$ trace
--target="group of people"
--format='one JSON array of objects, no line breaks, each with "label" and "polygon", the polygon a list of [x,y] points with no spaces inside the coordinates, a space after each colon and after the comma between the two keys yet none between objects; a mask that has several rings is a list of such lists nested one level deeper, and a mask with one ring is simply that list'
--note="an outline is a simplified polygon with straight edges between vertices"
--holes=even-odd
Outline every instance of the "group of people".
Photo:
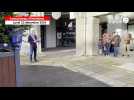
[{"label": "group of people", "polygon": [[[118,33],[114,32],[112,33],[104,33],[100,39],[99,38],[98,46],[99,54],[107,56],[113,54],[113,56],[117,57],[119,54],[119,53],[121,49],[122,56],[129,56],[130,47],[130,43],[132,39],[132,37],[130,33],[126,33],[121,37]],[[30,44],[30,60],[32,63],[32,57],[34,53],[34,60],[36,63],[37,59],[37,42],[39,42],[38,38],[37,40],[37,36],[35,32],[36,31],[32,31],[28,37],[28,41]],[[122,47],[124,48],[119,48]]]},{"label": "group of people", "polygon": [[122,55],[123,56],[129,56],[130,46],[130,42],[132,39],[132,37],[130,33],[126,33],[122,35],[122,37],[116,32],[112,32],[114,33],[104,33],[100,39],[99,40],[98,44],[99,54],[107,56],[110,55],[112,55],[116,57],[119,55],[119,51]]}]

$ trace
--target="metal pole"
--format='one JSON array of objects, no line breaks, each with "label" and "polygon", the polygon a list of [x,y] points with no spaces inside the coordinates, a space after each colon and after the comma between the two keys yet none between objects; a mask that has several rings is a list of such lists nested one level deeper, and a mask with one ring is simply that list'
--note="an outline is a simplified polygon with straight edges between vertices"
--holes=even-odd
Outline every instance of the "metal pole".
[{"label": "metal pole", "polygon": [[16,47],[15,50],[15,58],[16,70],[16,86],[19,87],[21,82],[20,79],[20,52]]},{"label": "metal pole", "polygon": [[21,76],[20,63],[20,43],[18,47],[18,45],[14,47],[16,48],[14,49],[15,51],[15,57],[16,71],[16,86],[19,87],[20,87],[21,83],[20,85],[21,81],[21,79],[20,74]]},{"label": "metal pole", "polygon": [[[15,52],[15,48],[13,47],[14,59],[15,69],[16,67],[16,61]],[[16,78],[16,71],[15,73],[15,80]],[[17,80],[15,84],[16,84],[17,87]]]}]

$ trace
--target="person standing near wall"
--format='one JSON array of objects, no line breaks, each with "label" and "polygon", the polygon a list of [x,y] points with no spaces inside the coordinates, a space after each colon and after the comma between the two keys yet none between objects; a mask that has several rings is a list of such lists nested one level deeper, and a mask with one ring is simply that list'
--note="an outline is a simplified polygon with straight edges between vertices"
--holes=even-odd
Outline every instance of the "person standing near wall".
[{"label": "person standing near wall", "polygon": [[102,50],[104,55],[106,56],[107,54],[107,50],[106,45],[107,41],[106,34],[108,33],[104,33],[102,37],[102,47],[103,45]]},{"label": "person standing near wall", "polygon": [[113,56],[114,50],[114,38],[113,40],[115,33],[114,31],[112,34],[111,32],[111,43],[110,52]]},{"label": "person standing near wall", "polygon": [[112,50],[112,43],[113,33],[108,33],[108,43],[109,45],[108,50],[108,54],[111,55],[112,54],[111,50],[112,52],[111,48]]},{"label": "person standing near wall", "polygon": [[112,34],[110,33],[104,33],[103,36],[104,48],[105,55],[110,55],[110,50],[111,44]]},{"label": "person standing near wall", "polygon": [[113,35],[112,43],[114,47],[114,56],[117,57],[119,53],[119,51],[121,39],[118,33],[115,33],[114,37]]},{"label": "person standing near wall", "polygon": [[130,42],[132,39],[132,37],[130,33],[125,33],[123,36],[123,51],[122,56],[126,56],[124,55],[129,56],[130,46]]},{"label": "person standing near wall", "polygon": [[103,46],[102,41],[102,39],[99,39],[98,44],[98,54],[101,55],[102,55]]},{"label": "person standing near wall", "polygon": [[32,58],[34,52],[34,61],[37,62],[37,44],[38,40],[37,39],[37,35],[36,35],[34,30],[33,30],[28,37],[28,41],[30,44],[30,60],[32,63]]}]

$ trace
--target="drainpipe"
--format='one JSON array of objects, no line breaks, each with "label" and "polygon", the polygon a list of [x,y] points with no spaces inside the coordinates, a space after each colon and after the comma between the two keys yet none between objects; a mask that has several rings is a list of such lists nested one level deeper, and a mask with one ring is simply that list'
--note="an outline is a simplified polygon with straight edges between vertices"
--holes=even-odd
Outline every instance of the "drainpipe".
[{"label": "drainpipe", "polygon": [[87,52],[86,49],[87,47],[86,46],[87,42],[86,44],[86,29],[87,21],[86,12],[85,15],[85,57]]}]

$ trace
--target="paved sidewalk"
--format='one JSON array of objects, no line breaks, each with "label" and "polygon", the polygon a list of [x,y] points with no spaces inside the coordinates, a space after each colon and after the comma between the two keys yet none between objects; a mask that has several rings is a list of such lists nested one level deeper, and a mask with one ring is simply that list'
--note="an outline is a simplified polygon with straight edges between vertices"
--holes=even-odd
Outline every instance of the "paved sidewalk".
[{"label": "paved sidewalk", "polygon": [[[60,52],[53,53],[53,55],[49,56],[49,53],[41,54],[39,57],[39,62],[37,63],[32,63],[34,64],[29,63],[27,57],[21,57],[22,61],[21,64],[24,65],[37,65],[54,66],[62,66],[62,67],[70,70],[74,72],[78,72],[89,77],[95,78],[95,79],[107,84],[113,87],[125,87],[134,86],[134,71],[129,69],[133,69],[134,65],[133,63],[134,56],[126,57],[120,57],[116,58],[112,57],[96,56],[90,57],[83,57],[85,56],[80,57],[73,55],[76,52],[72,50],[69,51],[60,53]],[[121,67],[122,66],[124,67]]]},{"label": "paved sidewalk", "polygon": [[67,69],[61,66],[53,66],[37,65],[24,65],[26,66],[22,66],[22,71],[21,69],[22,75],[22,82],[21,86],[24,87],[109,87],[108,85],[91,77],[85,75],[78,72],[75,72]]}]

